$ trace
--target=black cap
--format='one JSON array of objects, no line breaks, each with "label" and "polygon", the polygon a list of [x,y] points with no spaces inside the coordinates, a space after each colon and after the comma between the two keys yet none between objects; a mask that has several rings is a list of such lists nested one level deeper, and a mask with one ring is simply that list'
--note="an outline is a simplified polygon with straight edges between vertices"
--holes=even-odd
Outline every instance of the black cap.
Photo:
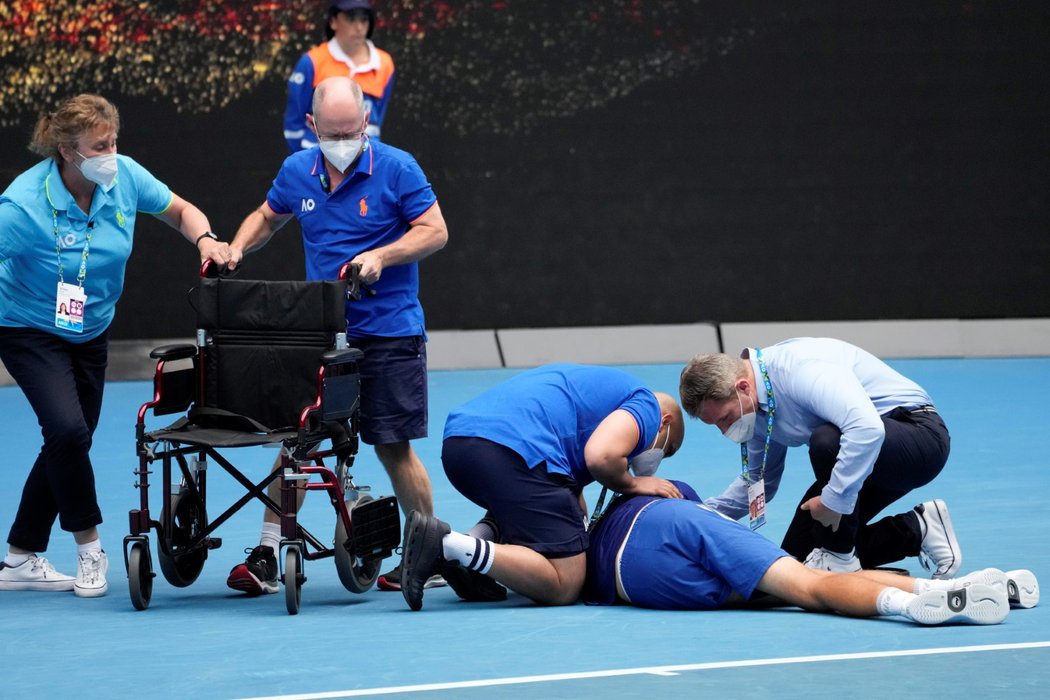
[{"label": "black cap", "polygon": [[330,26],[330,20],[335,17],[338,12],[346,12],[358,10],[367,12],[369,19],[369,26],[366,34],[366,38],[371,38],[375,27],[375,13],[371,0],[332,0],[329,5],[328,18],[328,22],[325,27],[326,38],[330,40],[334,37],[334,33]]}]

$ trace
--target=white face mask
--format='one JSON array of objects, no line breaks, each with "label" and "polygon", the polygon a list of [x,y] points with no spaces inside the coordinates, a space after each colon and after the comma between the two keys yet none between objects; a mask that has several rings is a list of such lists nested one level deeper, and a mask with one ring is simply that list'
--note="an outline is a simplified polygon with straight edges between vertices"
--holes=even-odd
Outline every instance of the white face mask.
[{"label": "white face mask", "polygon": [[117,154],[113,153],[91,157],[87,157],[77,151],[77,155],[85,159],[77,166],[86,179],[100,186],[107,192],[113,187],[117,174]]},{"label": "white face mask", "polygon": [[[747,414],[743,413],[742,401],[740,399],[740,393],[737,389],[737,396],[741,411],[741,415],[724,433],[725,437],[736,443],[744,443],[753,436],[756,420],[757,409]],[[753,400],[752,404],[754,408]]]},{"label": "white face mask", "polygon": [[664,451],[669,440],[670,430],[669,428],[662,447],[656,447],[656,440],[658,440],[658,434],[654,440],[653,447],[641,452],[629,461],[629,467],[635,477],[651,476],[655,474],[664,455]]},{"label": "white face mask", "polygon": [[320,148],[324,156],[339,172],[344,173],[359,155],[363,146],[363,138],[359,138],[331,141],[319,140]]}]

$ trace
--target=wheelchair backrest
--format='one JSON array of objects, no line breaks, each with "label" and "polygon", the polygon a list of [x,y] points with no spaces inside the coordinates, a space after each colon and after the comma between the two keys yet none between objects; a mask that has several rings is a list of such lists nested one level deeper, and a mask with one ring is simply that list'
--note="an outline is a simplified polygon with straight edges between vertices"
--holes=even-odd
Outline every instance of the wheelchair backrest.
[{"label": "wheelchair backrest", "polygon": [[197,296],[198,327],[206,339],[203,366],[203,394],[201,405],[246,416],[272,429],[296,426],[303,408],[314,403],[317,395],[317,377],[321,355],[334,347],[336,333],[346,332],[346,282],[341,280],[312,282],[245,280],[226,278],[201,278]]}]

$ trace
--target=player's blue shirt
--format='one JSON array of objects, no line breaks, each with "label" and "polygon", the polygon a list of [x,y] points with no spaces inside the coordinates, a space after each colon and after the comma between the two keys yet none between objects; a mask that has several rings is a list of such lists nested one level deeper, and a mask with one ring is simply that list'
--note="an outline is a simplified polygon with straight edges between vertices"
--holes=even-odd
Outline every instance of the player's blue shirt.
[{"label": "player's blue shirt", "polygon": [[[658,496],[640,496],[628,497],[618,496],[608,507],[591,534],[587,556],[587,573],[582,598],[589,604],[612,605],[618,600],[615,582],[615,556],[625,540],[638,513],[650,503],[662,499]],[[692,487],[684,482],[673,480],[685,499],[697,502],[702,500]]]},{"label": "player's blue shirt", "polygon": [[[113,187],[108,193],[96,185],[89,212],[82,212],[63,182],[56,162],[49,158],[20,174],[0,197],[0,326],[33,328],[53,333],[73,342],[85,342],[103,333],[110,326],[123,286],[126,263],[132,251],[134,225],[138,211],[159,215],[169,207],[173,199],[171,190],[130,157],[118,155],[118,173]],[[91,236],[83,288],[87,298],[83,333],[55,327],[56,290],[59,279],[55,227],[66,284],[76,284],[88,232]]]},{"label": "player's blue shirt", "polygon": [[773,563],[788,556],[786,552],[748,527],[723,515],[701,502],[693,490],[681,482],[674,482],[683,494],[683,499],[637,496],[616,499],[591,534],[587,554],[587,575],[581,598],[588,604],[608,605],[618,603],[617,580],[622,586],[624,600],[636,606],[669,610],[700,610],[721,608],[736,592],[746,599],[750,598]]},{"label": "player's blue shirt", "polygon": [[[399,149],[366,139],[365,147],[356,164],[334,191],[328,192],[330,184],[320,150],[316,147],[292,154],[284,162],[267,196],[267,204],[277,214],[295,214],[302,228],[307,280],[336,280],[342,265],[363,252],[387,245],[401,238],[414,222],[434,206],[437,201],[430,184],[413,156]],[[418,299],[418,263],[384,267],[379,280],[370,287],[374,293],[347,305],[348,335],[355,337],[373,336],[398,337],[424,335],[424,314]]]},{"label": "player's blue shirt", "polygon": [[489,390],[449,413],[443,437],[478,437],[505,446],[522,456],[530,468],[546,462],[548,471],[571,477],[579,487],[595,481],[584,460],[584,446],[601,421],[618,409],[626,410],[638,424],[640,436],[630,458],[648,447],[655,439],[660,427],[661,411],[655,395],[629,374],[614,368],[556,363],[526,371]]}]

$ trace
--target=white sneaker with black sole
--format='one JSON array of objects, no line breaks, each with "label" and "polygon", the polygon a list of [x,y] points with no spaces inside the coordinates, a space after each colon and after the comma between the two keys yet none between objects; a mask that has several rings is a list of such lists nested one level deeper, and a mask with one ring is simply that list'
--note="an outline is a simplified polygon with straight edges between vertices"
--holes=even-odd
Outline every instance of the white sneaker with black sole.
[{"label": "white sneaker with black sole", "polygon": [[931,590],[918,595],[907,607],[907,617],[916,622],[927,625],[937,625],[951,623],[958,623],[984,625],[997,624],[1005,619],[1010,609],[1008,598],[1004,589],[979,583],[973,583],[967,586],[951,590]]}]

